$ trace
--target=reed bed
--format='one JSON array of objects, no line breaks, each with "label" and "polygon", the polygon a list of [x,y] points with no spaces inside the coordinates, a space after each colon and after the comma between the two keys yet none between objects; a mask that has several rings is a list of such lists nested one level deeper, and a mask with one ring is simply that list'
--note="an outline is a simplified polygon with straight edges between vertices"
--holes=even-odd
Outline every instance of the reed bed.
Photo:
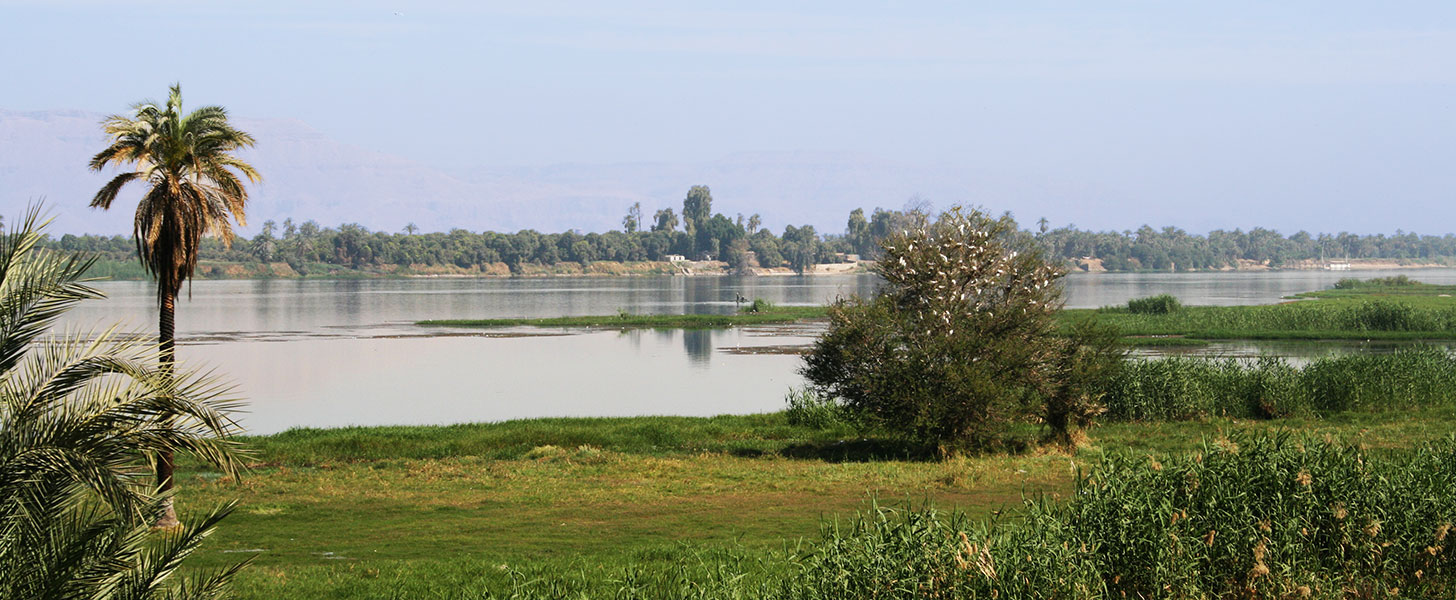
[{"label": "reed bed", "polygon": [[1213,417],[1266,418],[1325,415],[1346,410],[1373,411],[1398,410],[1432,406],[1449,406],[1456,397],[1456,358],[1441,348],[1419,347],[1388,354],[1359,354],[1319,358],[1299,368],[1275,356],[1250,359],[1169,358],[1158,360],[1128,361],[1120,373],[1107,384],[1103,397],[1109,419],[1129,421],[1183,420]]},{"label": "reed bed", "polygon": [[1452,597],[1456,563],[1447,548],[1456,510],[1456,443],[1449,441],[1400,457],[1373,456],[1350,446],[1286,435],[1209,443],[1200,453],[1163,460],[1127,455],[1113,456],[1093,473],[1078,478],[1071,499],[1062,505],[1041,500],[1029,501],[1022,521],[979,526],[931,511],[874,511],[845,530],[829,529],[822,545],[796,560],[800,570],[781,597],[807,598],[1299,598]]},{"label": "reed bed", "polygon": [[1109,307],[1095,311],[1098,321],[1118,327],[1125,335],[1185,334],[1208,338],[1240,338],[1283,337],[1278,332],[1337,333],[1423,332],[1446,338],[1456,333],[1456,304],[1445,298],[1405,298],[1398,300],[1379,298],[1305,301],[1263,306],[1189,306],[1164,312],[1134,311],[1127,307]]},{"label": "reed bed", "polygon": [[578,598],[606,593],[615,598],[919,599],[924,598],[1022,600],[1118,598],[1450,598],[1456,591],[1456,555],[1449,549],[1456,507],[1456,441],[1448,440],[1405,453],[1376,454],[1336,442],[1286,433],[1206,442],[1200,451],[1169,459],[1115,453],[1089,473],[1079,474],[1065,503],[1038,497],[1027,500],[1015,519],[986,522],[932,509],[875,508],[846,523],[825,522],[819,541],[793,543],[776,556],[754,559],[729,549],[705,553],[683,552],[675,567],[648,573],[629,567],[578,573],[510,571],[510,586],[493,598]]}]

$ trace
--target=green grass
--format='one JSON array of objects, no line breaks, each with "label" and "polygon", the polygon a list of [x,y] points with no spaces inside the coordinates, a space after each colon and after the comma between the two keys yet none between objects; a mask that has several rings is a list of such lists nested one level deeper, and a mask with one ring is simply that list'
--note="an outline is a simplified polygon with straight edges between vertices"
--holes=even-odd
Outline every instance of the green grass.
[{"label": "green grass", "polygon": [[786,553],[817,546],[822,523],[850,522],[877,501],[882,505],[916,504],[957,511],[979,524],[1000,511],[1006,519],[1021,514],[1023,496],[1045,493],[1066,497],[1077,469],[1093,468],[1114,452],[1165,457],[1196,451],[1208,440],[1289,428],[1386,451],[1402,451],[1443,437],[1456,428],[1456,409],[1434,407],[1393,413],[1338,413],[1327,418],[1299,417],[1269,421],[1223,418],[1161,423],[1108,423],[1092,430],[1093,445],[1075,456],[1052,452],[937,459],[888,439],[868,439],[831,421],[828,430],[791,424],[788,413],[700,418],[540,419],[460,426],[303,429],[244,440],[256,453],[254,471],[240,481],[228,481],[186,463],[180,472],[182,508],[195,513],[232,498],[242,505],[198,556],[198,567],[211,568],[257,553],[258,559],[242,575],[237,589],[241,598],[480,597],[485,591],[504,595],[530,579],[588,590],[588,597],[610,596],[629,582],[708,581],[720,569],[743,569],[747,580],[772,581],[787,575]]},{"label": "green grass", "polygon": [[752,455],[783,452],[786,448],[827,444],[855,434],[847,425],[823,430],[796,426],[780,414],[703,417],[551,418],[440,426],[401,426],[294,429],[269,436],[243,438],[260,465],[303,466],[390,459],[439,459],[466,456],[503,460],[524,459],[532,449],[549,445],[570,448],[586,445],[623,453],[650,456],[676,456],[709,453]]},{"label": "green grass", "polygon": [[426,320],[417,322],[421,326],[471,327],[489,328],[518,326],[557,327],[646,328],[716,328],[752,325],[789,323],[803,320],[826,318],[828,308],[821,306],[774,306],[760,312],[747,312],[729,315],[685,314],[643,315],[623,313],[616,315],[559,317],[550,318],[468,319]]}]

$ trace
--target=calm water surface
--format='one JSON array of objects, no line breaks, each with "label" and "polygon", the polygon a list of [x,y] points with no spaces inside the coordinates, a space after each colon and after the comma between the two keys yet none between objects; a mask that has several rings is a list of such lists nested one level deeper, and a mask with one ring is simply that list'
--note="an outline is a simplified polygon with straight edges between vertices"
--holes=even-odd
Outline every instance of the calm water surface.
[{"label": "calm water surface", "polygon": [[[411,323],[423,319],[600,315],[624,310],[635,313],[730,313],[738,295],[785,304],[819,304],[850,295],[872,293],[877,280],[869,275],[796,277],[617,278],[197,281],[178,307],[179,358],[192,365],[216,367],[233,379],[251,407],[241,422],[253,433],[271,433],[293,427],[398,424],[436,424],[550,416],[706,415],[771,411],[782,407],[784,391],[798,383],[798,355],[754,352],[754,348],[808,345],[816,333],[813,327],[765,327],[722,330],[628,332],[521,328],[483,331],[417,327]],[[1096,307],[1161,293],[1177,294],[1186,304],[1267,304],[1292,293],[1327,288],[1346,273],[1314,272],[1072,275],[1067,280],[1068,307]],[[155,296],[146,282],[103,282],[108,299],[86,303],[68,316],[65,327],[87,331],[120,321],[130,329],[149,332],[155,327]],[[1456,269],[1355,272],[1361,278],[1403,273],[1430,283],[1456,283]]]}]

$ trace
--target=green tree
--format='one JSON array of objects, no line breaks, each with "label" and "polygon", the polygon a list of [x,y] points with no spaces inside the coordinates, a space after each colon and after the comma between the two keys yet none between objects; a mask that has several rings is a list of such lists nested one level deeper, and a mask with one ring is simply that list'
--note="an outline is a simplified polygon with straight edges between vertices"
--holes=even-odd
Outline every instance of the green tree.
[{"label": "green tree", "polygon": [[[184,115],[179,85],[172,86],[166,103],[146,101],[134,105],[130,116],[112,115],[102,123],[110,144],[90,160],[90,169],[99,171],[108,165],[133,166],[133,170],[122,172],[100,189],[91,202],[91,207],[109,209],[121,189],[135,180],[148,188],[136,207],[134,233],[139,259],[156,281],[159,309],[159,361],[162,372],[169,373],[175,360],[175,303],[182,284],[194,275],[203,236],[213,234],[229,246],[233,235],[230,220],[244,226],[247,192],[242,179],[257,183],[262,179],[253,167],[232,154],[255,143],[252,136],[231,126],[222,106],[205,106]],[[173,459],[171,451],[159,452],[156,468],[159,487],[164,492],[173,489]],[[178,523],[168,495],[158,526],[172,526]]]},{"label": "green tree", "polygon": [[[685,231],[696,239],[696,230],[707,222],[711,214],[711,204],[712,200],[710,191],[707,186],[697,185],[690,188],[683,202],[682,218]],[[694,247],[694,252],[703,251],[703,247]]]},{"label": "green tree", "polygon": [[81,301],[103,296],[82,282],[91,261],[36,248],[40,238],[33,210],[16,230],[0,237],[0,598],[180,599],[220,597],[240,564],[211,574],[199,573],[178,583],[177,569],[232,508],[225,506],[187,527],[164,533],[149,531],[169,496],[155,494],[145,456],[176,451],[190,452],[228,474],[237,475],[241,465],[229,436],[236,430],[224,389],[208,378],[157,366],[158,347],[109,330],[93,336],[62,337],[35,344],[64,312]]},{"label": "green tree", "polygon": [[671,232],[675,230],[679,223],[678,217],[672,208],[664,208],[655,212],[654,219],[653,232]]},{"label": "green tree", "polygon": [[269,220],[265,222],[260,232],[252,241],[251,254],[261,262],[266,263],[272,262],[276,252],[277,242],[275,237],[276,225],[274,221]]},{"label": "green tree", "polygon": [[1058,363],[1064,344],[1054,333],[1054,314],[1061,306],[1060,268],[1045,260],[1039,247],[1007,216],[992,218],[980,211],[957,208],[945,212],[934,224],[890,236],[883,244],[884,255],[876,269],[886,281],[878,297],[843,302],[832,308],[829,329],[806,358],[802,373],[822,394],[840,399],[864,417],[917,441],[945,446],[987,447],[996,444],[1014,421],[1042,415],[1047,395],[1060,392]]},{"label": "green tree", "polygon": [[814,229],[810,224],[798,228],[788,225],[783,235],[781,249],[785,259],[789,261],[789,266],[801,274],[813,267],[817,260],[820,242]]},{"label": "green tree", "polygon": [[736,239],[742,237],[742,229],[727,217],[721,214],[717,214],[699,223],[696,229],[696,239],[695,246],[699,252],[705,252],[711,254],[714,260],[722,260],[720,254]]},{"label": "green tree", "polygon": [[846,235],[853,252],[867,258],[873,243],[870,234],[870,226],[862,208],[855,208],[850,214],[847,223]]},{"label": "green tree", "polygon": [[784,259],[780,251],[780,240],[767,229],[763,229],[749,238],[750,250],[754,252],[760,266],[771,268],[779,267],[783,264]]},{"label": "green tree", "polygon": [[625,232],[629,234],[635,233],[640,229],[642,221],[641,205],[640,202],[635,202],[629,209],[623,220],[623,227]]},{"label": "green tree", "polygon": [[742,274],[749,273],[754,265],[750,264],[749,257],[750,245],[747,239],[740,237],[734,239],[727,245],[722,258],[735,273]]}]

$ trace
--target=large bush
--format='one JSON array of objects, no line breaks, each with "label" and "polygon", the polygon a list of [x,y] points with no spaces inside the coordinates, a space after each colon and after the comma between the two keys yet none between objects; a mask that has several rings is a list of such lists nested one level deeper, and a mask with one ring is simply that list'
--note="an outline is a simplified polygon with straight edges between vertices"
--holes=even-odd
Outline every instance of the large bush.
[{"label": "large bush", "polygon": [[1090,387],[1067,380],[1095,361],[1112,362],[1120,358],[1114,347],[1090,354],[1068,349],[1069,340],[1054,335],[1054,314],[1061,307],[1060,268],[1045,260],[1040,250],[1018,230],[1011,217],[991,218],[980,211],[953,208],[931,225],[887,238],[876,270],[886,281],[877,297],[840,302],[831,308],[829,329],[806,358],[802,373],[820,393],[841,399],[863,418],[921,442],[974,447],[990,446],[1002,439],[1011,422],[1036,417],[1063,429],[1084,422],[1098,410]]},{"label": "large bush", "polygon": [[1128,311],[1135,314],[1167,314],[1175,312],[1181,309],[1181,303],[1176,297],[1169,294],[1162,294],[1149,297],[1129,300],[1127,304]]}]

